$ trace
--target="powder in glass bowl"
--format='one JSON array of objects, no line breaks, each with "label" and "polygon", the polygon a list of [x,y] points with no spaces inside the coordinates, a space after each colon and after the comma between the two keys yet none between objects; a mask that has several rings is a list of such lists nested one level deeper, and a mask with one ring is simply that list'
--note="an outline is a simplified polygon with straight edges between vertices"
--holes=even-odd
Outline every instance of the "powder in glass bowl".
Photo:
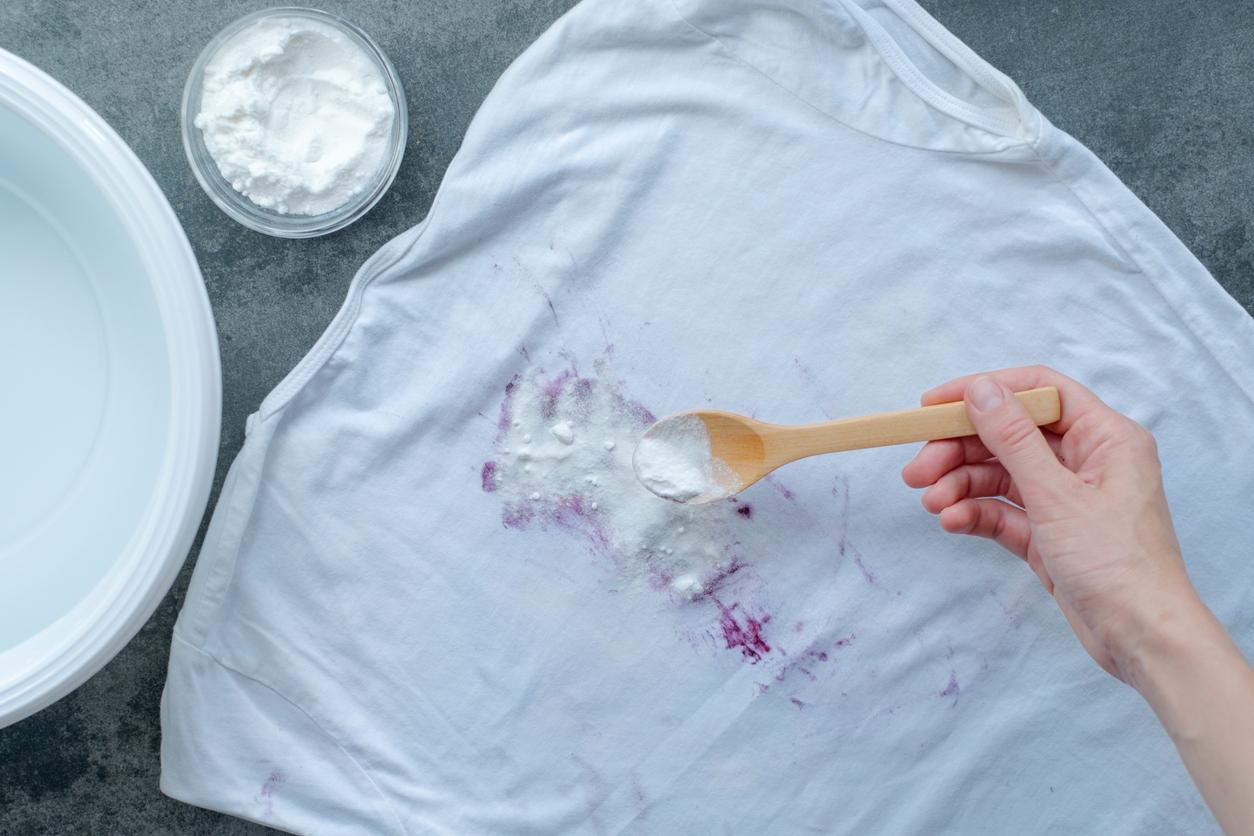
[{"label": "powder in glass bowl", "polygon": [[206,64],[203,75],[200,110],[194,122],[222,176],[241,194],[258,206],[283,214],[318,215],[340,208],[368,189],[387,162],[395,109],[380,68],[364,48],[343,31],[320,21],[295,16],[260,19],[226,40]]}]

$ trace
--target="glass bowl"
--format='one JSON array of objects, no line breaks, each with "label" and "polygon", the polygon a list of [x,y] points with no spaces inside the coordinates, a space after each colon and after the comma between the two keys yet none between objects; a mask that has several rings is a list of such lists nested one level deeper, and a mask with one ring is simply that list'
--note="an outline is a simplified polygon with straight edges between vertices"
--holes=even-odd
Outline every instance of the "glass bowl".
[{"label": "glass bowl", "polygon": [[[274,236],[288,238],[308,238],[327,234],[346,227],[364,215],[378,202],[394,181],[404,153],[408,128],[406,101],[400,80],[392,64],[378,46],[364,31],[338,16],[316,9],[300,7],[273,7],[241,17],[221,30],[204,48],[193,65],[184,89],[181,110],[181,130],[184,149],[196,179],[212,201],[230,217],[249,228]],[[202,132],[193,123],[200,109],[205,66],[227,40],[257,21],[271,18],[308,18],[337,29],[359,45],[379,68],[395,110],[386,160],[369,187],[347,203],[327,212],[315,215],[286,214],[262,207],[234,189],[223,176],[204,142]]]}]

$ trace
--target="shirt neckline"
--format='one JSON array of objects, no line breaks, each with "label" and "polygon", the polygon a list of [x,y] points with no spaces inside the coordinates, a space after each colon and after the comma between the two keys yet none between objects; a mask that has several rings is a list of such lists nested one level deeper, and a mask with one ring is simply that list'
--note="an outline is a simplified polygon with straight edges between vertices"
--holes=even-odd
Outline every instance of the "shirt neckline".
[{"label": "shirt neckline", "polygon": [[1011,107],[1017,117],[1007,117],[975,105],[951,94],[937,85],[908,57],[893,37],[855,0],[836,0],[860,26],[870,42],[899,80],[932,107],[958,120],[998,136],[1029,142],[1034,120],[1030,118],[1031,108],[1022,92],[1009,78],[982,59],[913,0],[879,0],[922,38],[988,92]]}]

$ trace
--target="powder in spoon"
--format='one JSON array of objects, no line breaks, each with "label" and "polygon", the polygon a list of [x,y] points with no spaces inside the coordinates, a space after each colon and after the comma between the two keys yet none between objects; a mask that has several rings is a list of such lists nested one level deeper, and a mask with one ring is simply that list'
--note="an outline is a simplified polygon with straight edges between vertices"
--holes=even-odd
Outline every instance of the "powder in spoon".
[{"label": "powder in spoon", "polygon": [[284,214],[319,215],[343,206],[371,187],[387,162],[395,110],[380,68],[363,47],[343,32],[327,24],[302,16],[263,18],[225,40],[204,68],[200,113],[193,120],[219,170],[234,189],[259,206]]},{"label": "powder in spoon", "polygon": [[705,423],[696,415],[677,415],[657,423],[644,434],[636,449],[633,462],[636,475],[642,484],[659,497],[683,503],[694,501],[703,502],[732,495],[739,489],[740,480],[724,461],[713,456]]}]

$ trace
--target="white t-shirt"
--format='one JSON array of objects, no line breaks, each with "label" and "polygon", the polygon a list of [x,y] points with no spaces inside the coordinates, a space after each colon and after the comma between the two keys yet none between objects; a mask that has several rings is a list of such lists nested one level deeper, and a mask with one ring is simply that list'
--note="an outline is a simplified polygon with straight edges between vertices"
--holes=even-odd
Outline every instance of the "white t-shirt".
[{"label": "white t-shirt", "polygon": [[1165,735],[1139,697],[1091,663],[1030,571],[989,543],[942,534],[898,476],[912,449],[890,448],[799,461],[731,502],[688,513],[623,481],[636,433],[655,415],[708,405],[787,424],[906,407],[925,389],[958,373],[1041,361],[1074,375],[1157,434],[1176,521],[1194,582],[1243,647],[1251,648],[1254,508],[1254,324],[1163,225],[1089,152],[1040,116],[1017,89],[908,0],[585,0],[510,67],[477,115],[425,221],[385,246],[360,269],[341,312],[308,355],[261,405],[225,484],[175,633],[163,706],[162,789],[176,798],[292,830],[316,833],[1200,833],[1215,827]]}]

